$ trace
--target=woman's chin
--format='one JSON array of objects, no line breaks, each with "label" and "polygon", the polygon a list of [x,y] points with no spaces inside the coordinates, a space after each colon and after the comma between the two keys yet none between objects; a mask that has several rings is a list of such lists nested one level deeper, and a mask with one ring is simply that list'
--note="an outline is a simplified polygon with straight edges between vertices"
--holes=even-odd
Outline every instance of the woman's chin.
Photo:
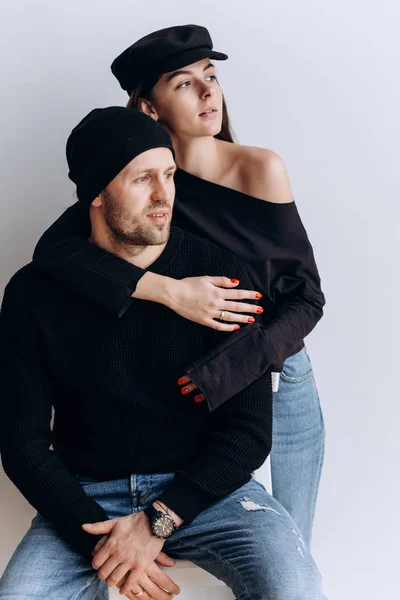
[{"label": "woman's chin", "polygon": [[213,137],[220,133],[222,127],[222,123],[218,121],[210,122],[201,124],[199,136],[203,137],[204,136],[211,136]]}]

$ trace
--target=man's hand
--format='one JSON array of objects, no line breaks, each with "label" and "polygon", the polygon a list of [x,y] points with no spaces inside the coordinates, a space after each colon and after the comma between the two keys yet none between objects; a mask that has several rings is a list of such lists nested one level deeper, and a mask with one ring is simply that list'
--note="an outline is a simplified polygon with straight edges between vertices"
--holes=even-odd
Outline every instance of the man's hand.
[{"label": "man's hand", "polygon": [[[143,589],[143,594],[139,595],[141,600],[171,600],[172,597],[170,592],[166,592],[165,590],[173,590],[171,594],[175,595],[181,593],[179,588],[154,562],[146,570],[138,581],[139,586]],[[130,573],[127,573],[123,580],[116,585],[117,588],[122,589]],[[137,597],[132,591],[125,595],[131,600],[136,600]]]},{"label": "man's hand", "polygon": [[153,536],[147,517],[143,512],[127,515],[127,516],[98,523],[82,525],[84,530],[95,535],[106,534],[95,547],[92,565],[98,572],[99,578],[104,579],[109,586],[116,585],[123,581],[120,593],[135,600],[134,594],[144,589],[144,594],[140,596],[142,600],[153,598],[157,600],[165,600],[170,599],[170,595],[179,593],[179,587],[153,562],[159,556],[165,540]]}]

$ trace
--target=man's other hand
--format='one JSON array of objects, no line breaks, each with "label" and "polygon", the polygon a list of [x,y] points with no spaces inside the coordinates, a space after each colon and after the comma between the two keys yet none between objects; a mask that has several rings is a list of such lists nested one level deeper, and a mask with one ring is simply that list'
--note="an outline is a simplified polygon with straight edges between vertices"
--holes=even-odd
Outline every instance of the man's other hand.
[{"label": "man's other hand", "polygon": [[152,534],[148,518],[143,512],[139,512],[119,518],[97,523],[82,525],[84,530],[95,535],[104,534],[103,538],[97,544],[93,551],[94,557],[92,563],[93,568],[97,570],[99,578],[105,580],[108,586],[113,586],[124,582],[120,588],[120,593],[133,600],[137,598],[136,594],[143,589],[144,593],[140,595],[141,600],[170,600],[171,596],[179,593],[179,587],[154,563],[155,559],[165,565],[163,558],[158,558],[165,541],[156,537]]},{"label": "man's other hand", "polygon": [[[172,596],[180,593],[179,587],[153,562],[146,570],[138,581],[139,586],[142,588],[143,592],[140,596],[140,600],[171,600]],[[122,581],[115,586],[121,590],[129,574],[129,572]],[[139,597],[132,592],[131,592],[126,595],[131,600],[135,600]],[[172,592],[167,591],[165,590],[172,590]]]}]

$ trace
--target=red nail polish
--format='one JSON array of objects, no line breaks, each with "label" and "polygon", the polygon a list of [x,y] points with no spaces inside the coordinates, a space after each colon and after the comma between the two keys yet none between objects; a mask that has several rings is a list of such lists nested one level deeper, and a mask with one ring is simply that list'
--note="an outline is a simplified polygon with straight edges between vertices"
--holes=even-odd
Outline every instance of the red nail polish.
[{"label": "red nail polish", "polygon": [[181,394],[186,394],[190,391],[189,388],[183,388],[181,392],[183,393]]},{"label": "red nail polish", "polygon": [[260,293],[256,293],[256,298],[262,298],[262,294]]},{"label": "red nail polish", "polygon": [[240,281],[238,279],[232,278],[231,281],[233,283],[239,283]]},{"label": "red nail polish", "polygon": [[235,331],[240,329],[240,326],[236,325],[234,328]]},{"label": "red nail polish", "polygon": [[178,385],[183,385],[185,383],[185,379],[184,378],[180,378],[178,381]]},{"label": "red nail polish", "polygon": [[201,395],[199,395],[194,398],[195,402],[199,402],[203,400],[205,398]]},{"label": "red nail polish", "polygon": [[249,323],[251,323],[255,322],[255,318],[251,317],[249,317],[248,320]]},{"label": "red nail polish", "polygon": [[263,313],[264,311],[265,310],[261,307],[259,307],[256,312],[259,314]]}]

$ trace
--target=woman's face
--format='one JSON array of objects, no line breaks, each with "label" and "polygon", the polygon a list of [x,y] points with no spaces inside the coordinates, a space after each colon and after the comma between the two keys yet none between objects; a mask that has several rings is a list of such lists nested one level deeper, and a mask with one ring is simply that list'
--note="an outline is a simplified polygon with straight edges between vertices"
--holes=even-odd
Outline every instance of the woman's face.
[{"label": "woman's face", "polygon": [[207,58],[182,68],[163,75],[152,90],[151,102],[157,114],[158,119],[166,126],[170,133],[178,137],[194,137],[215,136],[220,132],[222,123],[222,114],[223,98],[221,89],[217,81],[214,67]]}]

